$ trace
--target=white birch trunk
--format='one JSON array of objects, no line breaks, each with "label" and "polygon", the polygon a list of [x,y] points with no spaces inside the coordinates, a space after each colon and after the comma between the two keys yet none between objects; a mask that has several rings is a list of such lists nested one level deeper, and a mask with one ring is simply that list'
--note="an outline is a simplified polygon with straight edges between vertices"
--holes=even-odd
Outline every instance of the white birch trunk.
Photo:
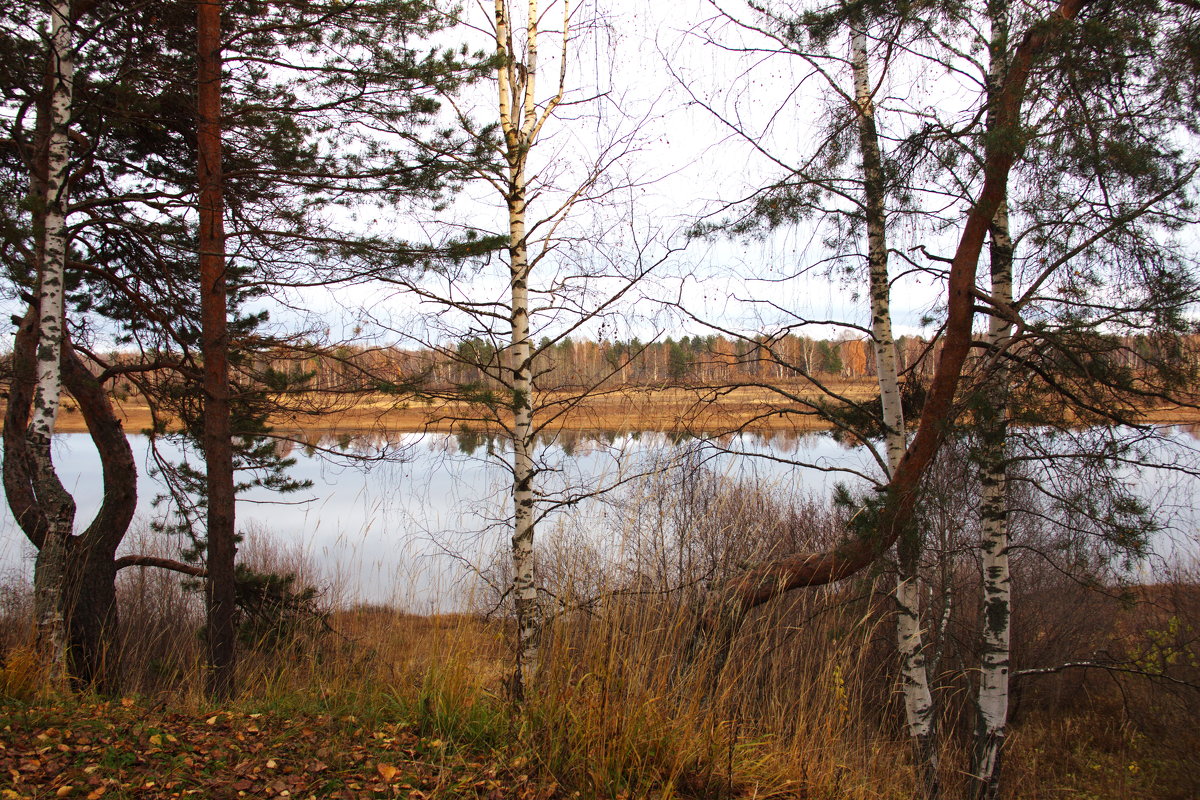
[{"label": "white birch trunk", "polygon": [[563,96],[566,65],[566,46],[570,5],[564,2],[562,63],[558,91],[539,113],[536,101],[536,83],[538,64],[538,0],[528,0],[525,63],[516,63],[512,40],[512,23],[504,0],[495,1],[499,113],[508,170],[505,198],[509,220],[511,335],[508,355],[511,380],[513,427],[513,487],[514,527],[512,541],[513,593],[517,624],[516,661],[512,687],[516,700],[521,700],[536,668],[541,626],[534,556],[535,480],[532,342],[529,314],[529,283],[530,269],[526,225],[528,156],[544,123],[554,111]]},{"label": "white birch trunk", "polygon": [[[861,151],[867,225],[872,344],[876,361],[889,475],[898,467],[906,448],[904,418],[898,379],[896,349],[891,326],[883,167],[872,98],[866,36],[861,29],[851,35],[851,55]],[[897,638],[907,725],[920,766],[926,796],[932,798],[938,795],[938,764],[934,725],[934,709],[925,662],[917,574],[921,543],[906,535],[898,545],[899,573],[895,595],[897,610]]]},{"label": "white birch trunk", "polygon": [[[976,735],[972,770],[978,798],[995,798],[998,792],[1000,750],[1005,739],[1009,699],[1011,590],[1007,517],[1006,437],[1008,378],[1007,370],[1001,365],[997,369],[993,391],[994,415],[984,431],[980,470],[982,493],[981,512],[981,554],[983,593],[982,640]],[[1000,302],[1011,303],[1011,275],[1012,243],[1009,237],[1006,207],[1001,205],[992,232],[992,296]],[[993,315],[987,338],[991,347],[1002,347],[1011,333],[1011,324]]]},{"label": "white birch trunk", "polygon": [[40,646],[52,686],[62,684],[66,675],[65,588],[67,549],[74,521],[75,503],[59,480],[51,459],[51,441],[59,408],[62,387],[61,358],[64,327],[64,293],[67,240],[66,217],[69,168],[69,129],[73,91],[74,59],[69,2],[59,1],[51,6],[51,37],[50,52],[52,80],[46,183],[41,201],[44,224],[44,245],[38,280],[39,332],[36,362],[36,384],[28,433],[34,465],[34,483],[38,501],[47,519],[47,530],[34,565],[34,608]]},{"label": "white birch trunk", "polygon": [[[975,798],[989,800],[998,796],[1001,750],[1006,733],[1009,698],[1011,593],[1008,526],[1006,438],[1010,373],[1002,359],[997,359],[991,393],[993,408],[981,427],[982,449],[979,476],[981,487],[981,511],[982,618],[980,678],[977,701],[978,712],[971,770]],[[998,207],[990,229],[991,295],[1002,308],[1012,304],[1013,244],[1009,228],[1007,198]],[[990,0],[988,10],[992,28],[988,82],[989,96],[994,97],[1005,77],[1008,41],[1007,0]],[[986,341],[990,353],[999,353],[1005,348],[1012,333],[1012,323],[999,314],[991,315]],[[989,113],[989,128],[993,128],[993,113]]]}]

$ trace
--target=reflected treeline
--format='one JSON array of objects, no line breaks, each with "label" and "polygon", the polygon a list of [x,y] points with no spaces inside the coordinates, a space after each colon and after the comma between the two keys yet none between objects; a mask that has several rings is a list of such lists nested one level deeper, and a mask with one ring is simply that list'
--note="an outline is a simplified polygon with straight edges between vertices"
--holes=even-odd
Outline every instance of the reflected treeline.
[{"label": "reflected treeline", "polygon": [[1200,423],[1191,423],[1173,426],[1174,430],[1182,434],[1184,434],[1196,440],[1200,440]]},{"label": "reflected treeline", "polygon": [[[712,434],[690,431],[620,431],[612,429],[562,431],[539,434],[536,438],[536,446],[546,448],[557,447],[565,456],[587,455],[600,449],[621,448],[636,444],[646,448],[676,448],[698,444],[733,450],[747,448],[756,450],[765,449],[788,453],[795,452],[821,439],[829,439],[828,431],[771,431]],[[458,452],[467,455],[504,453],[508,450],[507,438],[495,433],[469,430],[463,430],[452,435]]]},{"label": "reflected treeline", "polygon": [[[701,431],[634,431],[610,429],[545,431],[535,438],[539,448],[558,448],[566,457],[585,456],[600,450],[637,446],[641,449],[681,447],[699,445],[731,450],[771,451],[782,454],[794,453],[812,446],[816,441],[830,441],[829,431],[768,430],[713,434]],[[494,431],[463,428],[453,433],[405,433],[383,430],[327,431],[300,431],[276,442],[276,452],[281,457],[292,455],[298,446],[309,459],[324,454],[370,459],[380,458],[382,454],[424,444],[430,450],[473,456],[501,455],[511,450],[505,434]],[[843,443],[846,449],[853,449],[855,443]]]}]

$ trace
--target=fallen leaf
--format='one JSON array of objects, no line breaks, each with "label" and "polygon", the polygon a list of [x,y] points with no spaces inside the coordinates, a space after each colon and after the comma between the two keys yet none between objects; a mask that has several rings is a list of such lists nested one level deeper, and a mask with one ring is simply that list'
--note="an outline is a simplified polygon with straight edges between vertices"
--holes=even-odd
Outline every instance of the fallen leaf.
[{"label": "fallen leaf", "polygon": [[396,767],[385,764],[377,764],[376,768],[380,775],[386,783],[391,783],[399,771]]}]

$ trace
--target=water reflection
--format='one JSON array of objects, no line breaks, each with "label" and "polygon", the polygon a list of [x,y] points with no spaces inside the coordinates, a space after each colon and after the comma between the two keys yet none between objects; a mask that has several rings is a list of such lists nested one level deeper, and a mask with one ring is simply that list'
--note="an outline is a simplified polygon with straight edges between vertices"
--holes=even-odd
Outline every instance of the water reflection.
[{"label": "water reflection", "polygon": [[[718,447],[756,451],[771,450],[780,454],[796,454],[812,448],[816,442],[835,442],[847,450],[855,450],[860,444],[832,437],[829,432],[816,430],[774,430],[710,433],[702,431],[623,431],[612,429],[590,429],[538,433],[534,445],[539,448],[556,448],[569,457],[581,452],[595,451],[596,447],[610,447],[625,444],[651,444],[655,446],[680,447],[695,443]],[[324,453],[341,454],[377,460],[381,452],[410,444],[414,436],[429,439],[452,438],[458,452],[467,456],[502,454],[509,451],[508,437],[493,430],[463,427],[450,434],[430,433],[426,434],[398,433],[384,430],[326,431],[321,432],[299,431],[287,434],[292,438],[279,442],[277,452],[282,456],[290,455],[298,444],[306,457],[312,458]]]},{"label": "water reflection", "polygon": [[[309,491],[283,497],[255,489],[239,500],[238,519],[243,530],[266,530],[290,543],[300,543],[326,578],[342,582],[346,599],[407,604],[411,609],[450,608],[461,602],[461,587],[468,582],[464,562],[482,563],[506,544],[511,474],[506,462],[509,445],[497,433],[464,428],[452,434],[398,434],[383,432],[300,432],[277,446],[279,454],[297,459],[290,477],[313,483]],[[842,445],[823,432],[766,431],[724,435],[713,441],[691,433],[593,431],[546,433],[537,439],[545,531],[558,524],[552,510],[559,506],[576,527],[609,525],[603,505],[587,497],[612,486],[634,487],[647,476],[700,465],[731,481],[747,480],[766,490],[828,497],[835,482],[863,485],[879,468],[865,448]],[[77,496],[79,526],[86,525],[99,506],[102,492],[98,459],[85,433],[56,436],[54,454],[66,486]],[[0,572],[29,572],[28,549],[6,506],[0,502]],[[146,437],[129,437],[140,467],[138,515],[142,528],[163,511],[151,502],[163,489],[151,474]],[[1194,534],[1195,480],[1176,474],[1186,491],[1175,495]],[[1170,433],[1183,449],[1194,449],[1200,426],[1181,426]],[[1163,477],[1150,472],[1139,486],[1147,500],[1165,490]]]}]

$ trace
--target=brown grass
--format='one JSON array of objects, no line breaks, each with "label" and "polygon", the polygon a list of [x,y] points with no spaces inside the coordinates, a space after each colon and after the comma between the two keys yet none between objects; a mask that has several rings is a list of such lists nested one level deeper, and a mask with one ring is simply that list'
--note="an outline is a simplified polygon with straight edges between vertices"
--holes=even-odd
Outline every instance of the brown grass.
[{"label": "brown grass", "polygon": [[[897,693],[887,573],[866,576],[835,589],[799,594],[756,610],[732,636],[724,670],[713,670],[718,641],[695,643],[693,626],[707,587],[747,562],[773,552],[825,544],[842,523],[828,507],[801,499],[782,500],[756,488],[698,479],[689,484],[647,483],[612,520],[624,558],[601,558],[567,539],[543,550],[542,573],[553,598],[534,691],[524,708],[513,708],[506,693],[511,627],[501,598],[478,598],[497,614],[412,615],[382,606],[339,607],[331,592],[327,617],[248,644],[240,662],[241,701],[229,710],[287,720],[342,719],[367,734],[370,724],[403,725],[431,743],[424,759],[452,750],[558,788],[555,797],[726,800],[734,798],[911,798],[915,784]],[[1166,694],[1156,682],[1139,676],[1062,674],[1023,694],[1006,753],[1006,797],[1141,800],[1195,797],[1196,693]],[[198,594],[182,590],[176,577],[140,571],[124,577],[121,594],[127,687],[173,713],[208,708],[200,694]],[[1195,680],[1200,618],[1194,580],[1181,579],[1138,596],[1154,613],[1059,589],[1038,605],[1040,627],[1075,625],[1080,606],[1093,609],[1087,647],[1116,651],[1142,647],[1145,666]],[[954,715],[945,715],[945,796],[963,796],[968,735]],[[248,542],[244,555],[258,567],[312,574],[301,553],[259,535]],[[30,695],[28,659],[19,648],[10,651],[0,685],[11,695]],[[970,667],[939,695],[946,705],[969,703]],[[18,614],[24,603],[14,595],[4,606]]]},{"label": "brown grass", "polygon": [[[720,391],[698,388],[632,388],[604,391],[575,402],[575,394],[551,391],[538,395],[539,419],[548,420],[547,431],[673,431],[714,434],[733,430],[799,432],[828,429],[832,426],[804,404],[828,401],[828,396],[816,391],[811,384],[796,382],[779,386],[800,400],[792,403],[775,391],[759,387],[738,387]],[[271,423],[281,430],[432,432],[452,432],[465,426],[480,431],[494,430],[498,425],[481,418],[478,408],[465,403],[396,402],[393,397],[364,397],[292,399],[297,407],[309,406],[320,411],[275,416]],[[1145,422],[1160,424],[1200,424],[1200,409],[1164,404],[1143,410]],[[136,396],[115,402],[118,415],[128,432],[136,432],[151,428],[152,420],[149,407]],[[826,387],[834,394],[852,402],[869,401],[878,394],[874,380],[831,380]],[[55,426],[62,432],[86,432],[86,426],[76,407],[68,401]]]}]

